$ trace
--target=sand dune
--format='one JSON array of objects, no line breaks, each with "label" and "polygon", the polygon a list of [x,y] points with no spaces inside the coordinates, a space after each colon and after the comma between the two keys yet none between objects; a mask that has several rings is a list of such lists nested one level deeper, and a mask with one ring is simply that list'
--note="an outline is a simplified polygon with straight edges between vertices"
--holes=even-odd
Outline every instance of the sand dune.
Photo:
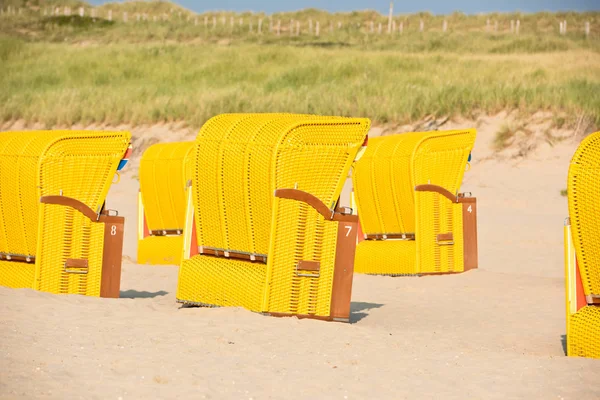
[{"label": "sand dune", "polygon": [[[562,255],[562,223],[567,214],[566,199],[559,194],[565,188],[568,163],[577,145],[575,139],[537,148],[525,158],[492,157],[490,146],[497,125],[482,123],[471,169],[466,175],[463,188],[478,197],[480,269],[459,275],[413,278],[355,276],[351,324],[267,317],[240,309],[181,308],[174,300],[178,267],[143,266],[124,261],[121,299],[103,299],[53,295],[26,290],[0,289],[0,398],[58,398],[62,399],[197,398],[254,399],[277,398],[383,398],[504,399],[523,398],[546,399],[600,399],[600,362],[595,360],[564,357],[564,289]],[[134,170],[128,172],[109,194],[108,207],[119,209],[127,218],[125,260],[135,260],[136,195],[138,188]]]}]

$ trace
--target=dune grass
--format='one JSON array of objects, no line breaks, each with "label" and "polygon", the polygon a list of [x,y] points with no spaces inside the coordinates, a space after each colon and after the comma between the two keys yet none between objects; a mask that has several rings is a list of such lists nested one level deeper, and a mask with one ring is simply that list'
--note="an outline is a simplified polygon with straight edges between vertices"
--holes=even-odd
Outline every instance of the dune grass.
[{"label": "dune grass", "polygon": [[369,117],[378,122],[404,122],[418,119],[426,115],[470,115],[481,111],[493,113],[505,109],[519,109],[524,111],[553,110],[570,113],[586,112],[600,122],[600,53],[581,51],[536,55],[458,55],[446,53],[413,54],[390,50],[382,51],[246,44],[237,46],[164,44],[93,46],[76,46],[64,44],[31,43],[0,39],[0,60],[2,67],[0,78],[0,120],[24,119],[48,124],[97,123],[146,123],[181,120],[197,126],[213,115],[225,112],[247,112],[284,111]]},{"label": "dune grass", "polygon": [[[421,33],[415,30],[415,19],[436,20],[433,15],[419,14],[408,17],[406,31],[401,35],[365,35],[365,25],[353,27],[351,22],[384,17],[372,12],[351,13],[335,16],[346,18],[341,28],[328,33],[325,17],[332,16],[313,9],[287,15],[306,22],[306,18],[323,19],[321,36],[259,34],[241,31],[246,28],[219,24],[214,30],[203,27],[203,17],[169,9],[169,20],[160,22],[145,21],[125,23],[77,16],[40,16],[40,11],[0,17],[0,121],[20,119],[52,126],[79,123],[151,123],[167,121],[184,121],[197,127],[213,115],[226,112],[296,112],[370,117],[376,123],[413,121],[428,116],[456,115],[469,116],[482,112],[492,113],[506,109],[533,112],[540,110],[556,111],[563,124],[566,117],[584,114],[600,125],[600,40],[576,31],[563,36],[545,31],[564,15],[540,13],[529,25],[537,28],[514,35],[481,31],[487,16],[466,16],[456,13],[447,18],[466,27],[444,33],[434,29]],[[565,14],[574,21],[599,20],[600,13]],[[143,12],[138,1],[101,7],[120,7]],[[170,3],[148,3],[165,14]],[[490,14],[487,18],[509,18],[505,15]],[[200,18],[196,26],[189,18]],[[249,14],[235,16],[247,19]]]}]

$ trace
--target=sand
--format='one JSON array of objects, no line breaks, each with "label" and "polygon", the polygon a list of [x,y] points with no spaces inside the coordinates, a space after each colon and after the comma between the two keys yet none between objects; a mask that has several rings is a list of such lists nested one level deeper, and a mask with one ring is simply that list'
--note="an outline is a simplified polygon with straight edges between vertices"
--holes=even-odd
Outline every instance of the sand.
[{"label": "sand", "polygon": [[[161,398],[262,399],[274,398],[509,399],[600,399],[600,361],[564,357],[565,314],[562,245],[562,223],[567,214],[566,199],[559,192],[565,188],[568,165],[578,141],[570,138],[552,146],[542,143],[523,157],[513,158],[510,149],[498,155],[491,151],[493,136],[505,115],[477,120],[479,134],[470,171],[466,173],[463,188],[478,197],[480,268],[460,275],[413,278],[398,278],[355,275],[350,324],[268,317],[235,308],[181,308],[175,301],[177,266],[136,266],[136,170],[129,170],[111,190],[107,204],[127,217],[121,300],[52,295],[28,290],[0,289],[0,398],[115,399]],[[143,138],[193,138],[193,133],[167,134],[159,129]],[[464,126],[464,122],[453,122],[442,127]]]}]

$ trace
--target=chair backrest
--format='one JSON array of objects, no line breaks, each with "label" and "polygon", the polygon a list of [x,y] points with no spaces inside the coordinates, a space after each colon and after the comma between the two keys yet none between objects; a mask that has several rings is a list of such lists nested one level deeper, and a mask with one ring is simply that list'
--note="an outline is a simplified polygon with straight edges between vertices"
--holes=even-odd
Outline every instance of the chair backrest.
[{"label": "chair backrest", "polygon": [[35,256],[38,243],[38,216],[41,196],[60,194],[80,200],[93,210],[99,210],[104,201],[119,163],[126,151],[130,141],[130,133],[122,132],[61,131],[27,131],[25,132],[4,132],[0,134],[0,253]]},{"label": "chair backrest", "polygon": [[149,231],[172,230],[183,230],[185,220],[186,182],[192,178],[192,164],[193,160],[192,153],[195,142],[175,142],[173,143],[161,143],[150,146],[143,154],[140,164],[139,174],[140,184],[140,190],[147,224]]},{"label": "chair backrest", "polygon": [[[61,195],[79,200],[93,210],[100,211],[120,162],[127,150],[131,135],[126,132],[55,131],[30,131],[26,132],[0,132],[0,253],[4,259],[35,261],[38,281],[45,282],[45,272],[55,273],[54,266],[62,266],[66,258],[88,258],[85,253],[97,253],[100,261],[102,257],[101,245],[99,252],[90,243],[89,219],[72,209],[60,206],[40,204],[40,197],[50,195]],[[21,286],[29,277],[13,277],[28,269],[24,268],[11,268],[1,280],[6,284],[19,281]],[[63,281],[64,285],[78,286],[77,279]],[[58,289],[38,285],[41,290],[58,292]]]},{"label": "chair backrest", "polygon": [[362,143],[369,127],[368,120],[360,119],[288,114],[225,114],[217,116],[206,122],[200,131],[195,143],[193,181],[193,197],[198,246],[256,254],[268,255],[273,217],[274,190],[280,188],[297,188],[313,194],[330,207],[337,201],[342,188],[341,178],[353,162],[347,160],[348,152],[356,152]]},{"label": "chair backrest", "polygon": [[571,222],[573,241],[582,282],[585,295],[600,296],[600,240],[600,190],[600,131],[586,137],[580,144],[571,161],[568,176],[568,196],[569,214]]},{"label": "chair backrest", "polygon": [[375,138],[370,139],[366,152],[356,164],[353,175],[354,191],[362,229],[365,234],[415,233],[415,186],[429,183],[443,187],[455,194],[460,188],[469,154],[473,147],[476,135],[475,130],[455,130],[453,131],[413,132]]}]

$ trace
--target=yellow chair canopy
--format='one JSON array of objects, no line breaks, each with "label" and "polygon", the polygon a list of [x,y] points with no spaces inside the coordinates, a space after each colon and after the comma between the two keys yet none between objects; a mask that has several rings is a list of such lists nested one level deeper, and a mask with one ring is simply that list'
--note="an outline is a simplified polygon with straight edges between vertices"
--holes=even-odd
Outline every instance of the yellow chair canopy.
[{"label": "yellow chair canopy", "polygon": [[124,132],[63,131],[0,132],[0,260],[0,285],[12,287],[28,287],[57,293],[62,292],[90,294],[83,279],[92,280],[94,271],[100,274],[99,270],[90,267],[91,275],[67,278],[62,275],[62,267],[67,258],[79,258],[84,254],[99,252],[95,259],[101,263],[102,237],[99,238],[99,249],[89,243],[94,234],[89,223],[83,215],[61,206],[40,204],[40,196],[61,195],[79,200],[93,210],[100,212],[118,166],[126,151],[130,141],[130,133]]}]

